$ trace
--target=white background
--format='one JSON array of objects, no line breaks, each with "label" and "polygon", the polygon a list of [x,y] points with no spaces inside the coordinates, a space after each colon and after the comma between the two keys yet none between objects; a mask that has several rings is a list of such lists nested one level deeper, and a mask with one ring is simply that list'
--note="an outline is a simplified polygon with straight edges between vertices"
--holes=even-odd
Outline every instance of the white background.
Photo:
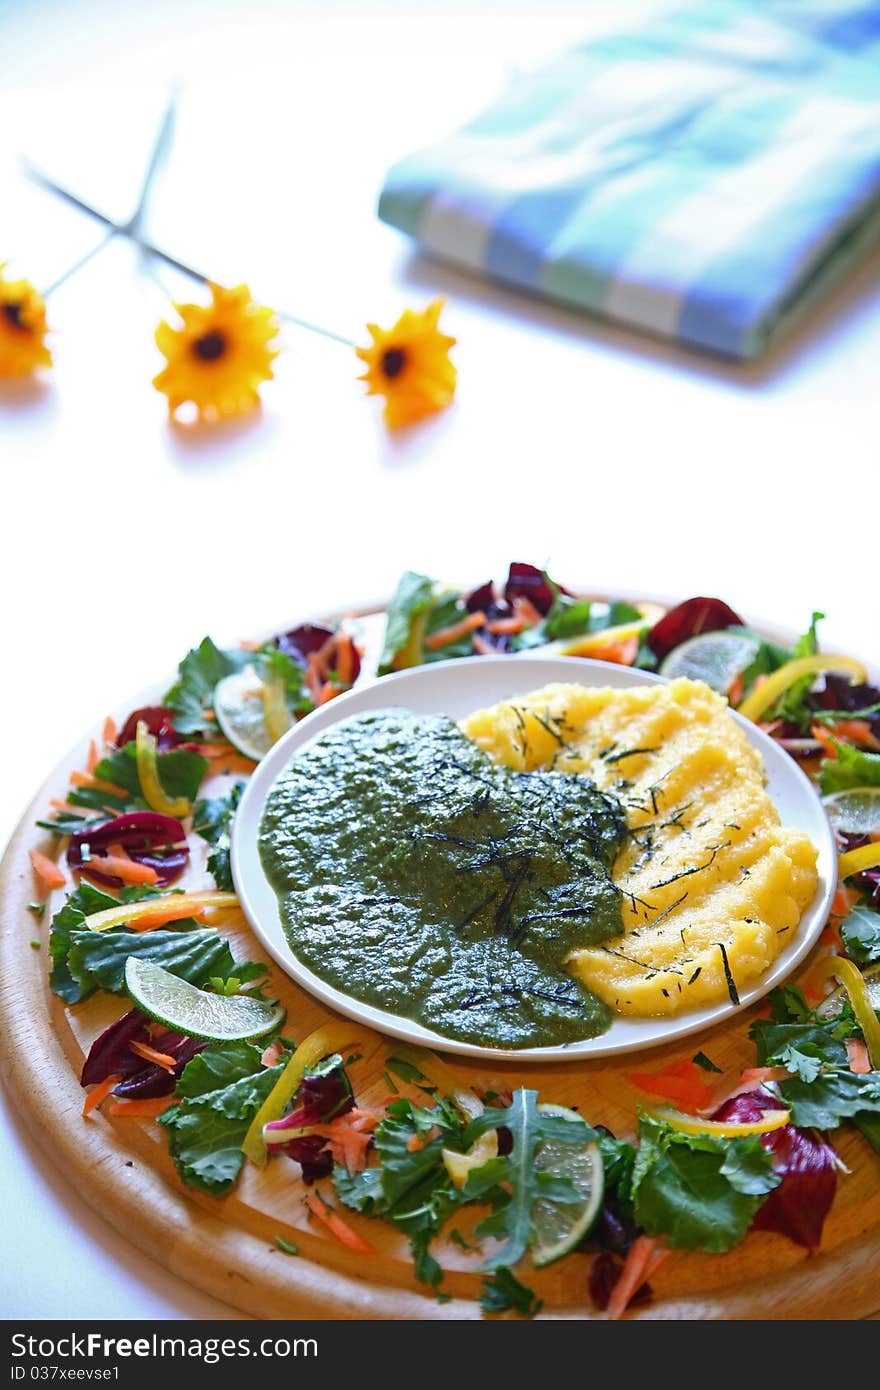
[{"label": "white background", "polygon": [[[98,227],[23,181],[15,157],[26,154],[120,219],[132,212],[155,123],[171,82],[183,84],[175,147],[152,200],[148,231],[158,242],[227,284],[246,279],[259,298],[361,341],[366,320],[391,323],[403,307],[446,293],[445,327],[459,338],[460,391],[453,409],[402,438],[386,435],[376,402],[363,400],[351,350],[291,328],[261,414],[218,430],[171,428],[150,379],[161,365],[151,337],[171,294],[190,297],[188,283],[142,264],[130,246],[115,242],[49,298],[56,368],[44,384],[0,387],[4,773],[0,789],[0,841],[57,759],[98,717],[168,670],[205,631],[230,640],[389,591],[404,566],[468,581],[501,574],[512,557],[548,565],[563,580],[588,586],[722,595],[737,609],[801,628],[814,606],[827,610],[826,643],[877,658],[880,642],[876,549],[880,255],[865,263],[828,305],[762,367],[715,364],[510,293],[425,261],[373,215],[384,169],[396,158],[478,112],[512,73],[588,33],[631,23],[663,3],[418,3],[269,0],[121,4],[116,0],[0,0],[0,258],[45,287],[100,239]],[[4,1201],[0,1286],[5,1317],[149,1317],[237,1315],[198,1295],[134,1252],[71,1194],[8,1112],[3,1113],[0,1172]]]}]

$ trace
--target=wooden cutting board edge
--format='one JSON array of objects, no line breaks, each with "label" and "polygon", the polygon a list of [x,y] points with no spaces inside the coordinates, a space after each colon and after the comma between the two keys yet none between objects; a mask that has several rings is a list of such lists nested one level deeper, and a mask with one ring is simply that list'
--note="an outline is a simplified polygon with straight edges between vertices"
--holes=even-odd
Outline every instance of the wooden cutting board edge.
[{"label": "wooden cutting board edge", "polygon": [[[35,834],[33,823],[52,790],[62,783],[81,758],[82,740],[52,772],[26,809],[0,863],[0,902],[4,907],[0,938],[0,1076],[33,1138],[84,1201],[123,1237],[182,1280],[256,1318],[454,1320],[480,1318],[476,1302],[458,1297],[443,1304],[413,1288],[371,1285],[368,1279],[305,1258],[282,1256],[263,1236],[229,1226],[144,1161],[140,1147],[126,1144],[116,1127],[99,1121],[87,1124],[81,1120],[82,1092],[56,1031],[43,951],[32,951],[13,925],[28,922],[26,907],[33,897],[33,880],[28,853],[31,848],[51,849],[52,836]],[[818,1254],[770,1278],[760,1276],[715,1295],[661,1299],[630,1315],[645,1320],[747,1319],[840,1320],[880,1317],[880,1289],[875,1278],[880,1256],[880,1225],[830,1252]],[[563,1309],[542,1314],[558,1320],[582,1320],[597,1316],[582,1309]]]}]

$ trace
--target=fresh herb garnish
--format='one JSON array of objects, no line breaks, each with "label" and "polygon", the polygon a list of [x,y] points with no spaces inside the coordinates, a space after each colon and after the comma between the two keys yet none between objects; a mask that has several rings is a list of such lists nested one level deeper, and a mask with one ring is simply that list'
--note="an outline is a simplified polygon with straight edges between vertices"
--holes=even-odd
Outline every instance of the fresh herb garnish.
[{"label": "fresh herb garnish", "polygon": [[233,785],[225,796],[201,799],[193,807],[193,830],[213,847],[207,859],[207,867],[213,876],[218,889],[229,891],[234,889],[230,865],[231,825],[245,785],[242,780]]},{"label": "fresh herb garnish", "polygon": [[709,1072],[721,1074],[722,1068],[718,1067],[703,1051],[698,1051],[692,1059],[696,1065]]},{"label": "fresh herb garnish", "polygon": [[483,1311],[488,1314],[498,1314],[511,1310],[524,1317],[535,1317],[543,1306],[543,1301],[536,1297],[533,1291],[519,1281],[509,1268],[501,1268],[482,1282],[480,1301]]},{"label": "fresh herb garnish", "polygon": [[275,1235],[274,1242],[277,1248],[283,1253],[289,1256],[297,1256],[299,1253],[299,1248],[293,1243],[278,1235]]},{"label": "fresh herb garnish", "polygon": [[847,953],[853,959],[862,964],[868,964],[880,961],[880,914],[863,903],[853,908],[840,926],[840,935]]}]

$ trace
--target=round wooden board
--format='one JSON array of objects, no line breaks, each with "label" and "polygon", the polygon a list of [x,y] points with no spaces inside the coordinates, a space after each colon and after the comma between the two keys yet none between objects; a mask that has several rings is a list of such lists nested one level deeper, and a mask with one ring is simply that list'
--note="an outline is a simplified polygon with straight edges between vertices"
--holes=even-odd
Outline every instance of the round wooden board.
[{"label": "round wooden board", "polygon": [[[101,993],[70,1009],[47,990],[48,911],[40,929],[26,908],[35,891],[28,850],[52,850],[52,838],[33,828],[49,797],[61,794],[71,770],[84,764],[82,743],[55,770],[27,810],[0,865],[0,1019],[0,1058],[4,1082],[37,1141],[85,1200],[124,1236],[179,1277],[257,1318],[465,1319],[479,1317],[477,1258],[443,1239],[434,1248],[446,1272],[443,1287],[451,1301],[439,1302],[414,1281],[406,1242],[382,1222],[350,1217],[379,1251],[375,1257],[356,1256],[310,1224],[296,1164],[276,1159],[262,1173],[248,1166],[233,1193],[219,1200],[182,1186],[168,1157],[164,1133],[154,1123],[95,1114],[84,1122],[79,1074],[85,1054],[97,1033],[125,1009],[121,1000]],[[842,1173],[819,1253],[809,1255],[779,1235],[755,1232],[726,1256],[673,1253],[653,1280],[655,1300],[630,1316],[651,1319],[848,1319],[877,1316],[880,1300],[875,1271],[880,1254],[880,1159],[854,1130],[843,1128],[836,1136],[836,1148],[850,1172]],[[639,1095],[625,1078],[635,1061],[631,1058],[541,1067],[452,1061],[461,1076],[529,1086],[623,1135],[632,1131]],[[587,1294],[588,1260],[576,1253],[544,1271],[528,1271],[528,1282],[544,1301],[543,1317],[584,1319],[593,1315]],[[705,1034],[699,1044],[725,1069],[753,1063],[747,1015]],[[273,984],[289,1010],[286,1031],[300,1038],[333,1016],[273,966]],[[366,1103],[388,1095],[383,1063],[393,1044],[351,1069],[358,1098]],[[260,960],[260,950],[241,918],[234,954]],[[696,1049],[680,1042],[649,1054],[652,1068]],[[273,1244],[276,1234],[296,1244],[300,1254],[289,1258]],[[41,951],[28,948],[38,931],[45,942]]]}]

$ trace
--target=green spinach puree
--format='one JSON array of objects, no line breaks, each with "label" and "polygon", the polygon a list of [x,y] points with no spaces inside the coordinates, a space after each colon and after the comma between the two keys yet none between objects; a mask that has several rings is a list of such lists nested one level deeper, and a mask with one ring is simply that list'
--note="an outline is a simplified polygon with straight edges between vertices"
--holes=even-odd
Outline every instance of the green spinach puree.
[{"label": "green spinach puree", "polygon": [[497,765],[446,717],[383,709],[336,724],[297,754],[268,796],[260,831],[261,861],[278,898],[286,935],[297,958],[326,982],[355,998],[451,1037],[481,1045],[514,1048],[559,1044],[597,1035],[611,1023],[609,1009],[565,970],[564,961],[573,949],[621,934],[621,904],[609,872],[627,829],[621,805],[582,775],[554,771],[522,773]]}]

